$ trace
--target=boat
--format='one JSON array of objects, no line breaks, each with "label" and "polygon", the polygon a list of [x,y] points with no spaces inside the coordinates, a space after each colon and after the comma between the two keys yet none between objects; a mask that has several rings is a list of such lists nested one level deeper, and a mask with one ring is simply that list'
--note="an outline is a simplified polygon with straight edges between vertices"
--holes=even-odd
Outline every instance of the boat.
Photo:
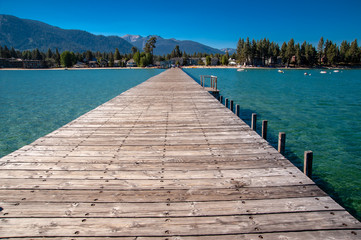
[{"label": "boat", "polygon": [[320,71],[321,74],[326,74],[328,72],[324,71]]},{"label": "boat", "polygon": [[284,71],[282,70],[278,70],[278,73],[284,73]]},{"label": "boat", "polygon": [[338,73],[339,71],[340,70],[335,70],[332,72]]},{"label": "boat", "polygon": [[245,71],[245,69],[241,68],[237,69],[238,72]]}]

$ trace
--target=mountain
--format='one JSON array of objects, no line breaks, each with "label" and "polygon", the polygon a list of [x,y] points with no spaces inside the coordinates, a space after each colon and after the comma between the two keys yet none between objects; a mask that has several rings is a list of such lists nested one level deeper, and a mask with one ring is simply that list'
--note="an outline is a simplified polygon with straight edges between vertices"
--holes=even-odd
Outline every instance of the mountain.
[{"label": "mountain", "polygon": [[189,54],[197,53],[199,52],[203,53],[216,54],[216,53],[223,54],[221,50],[210,47],[193,41],[187,40],[177,40],[173,38],[171,39],[165,39],[161,37],[156,35],[152,35],[144,37],[137,35],[126,35],[121,38],[126,40],[140,50],[143,50],[144,47],[149,38],[153,37],[157,37],[156,47],[154,50],[154,55],[162,55],[167,54],[172,52],[176,45],[179,45],[179,47],[182,52],[184,51]]},{"label": "mountain", "polygon": [[229,55],[233,55],[231,54],[236,53],[236,49],[232,48],[224,48],[220,50],[224,53],[226,53],[228,50]]},{"label": "mountain", "polygon": [[109,36],[95,35],[85,31],[77,30],[67,30],[52,26],[42,22],[33,20],[23,19],[8,15],[0,15],[0,45],[3,46],[13,47],[18,50],[29,50],[37,48],[41,51],[47,51],[49,48],[53,50],[57,47],[60,52],[66,50],[78,52],[83,52],[87,50],[105,52],[114,52],[115,48],[118,48],[121,53],[129,53],[131,49],[132,45],[127,41],[122,38],[115,36]]}]

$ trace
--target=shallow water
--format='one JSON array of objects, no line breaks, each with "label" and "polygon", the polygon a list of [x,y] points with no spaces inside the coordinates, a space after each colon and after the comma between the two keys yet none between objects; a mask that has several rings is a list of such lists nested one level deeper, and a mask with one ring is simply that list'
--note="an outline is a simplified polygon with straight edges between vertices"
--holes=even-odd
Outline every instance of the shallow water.
[{"label": "shallow water", "polygon": [[320,74],[320,70],[306,70],[312,75],[304,76],[305,70],[285,70],[283,74],[274,69],[268,70],[249,70],[242,72],[238,72],[234,69],[185,69],[186,73],[199,81],[199,75],[213,75],[218,76],[218,86],[220,94],[240,105],[241,118],[249,125],[252,112],[258,115],[257,131],[261,133],[261,120],[268,120],[268,140],[273,146],[277,145],[278,132],[286,132],[286,157],[292,161],[297,167],[302,168],[304,151],[309,150],[314,151],[313,179],[322,188],[345,207],[360,220],[361,216],[361,70],[343,70],[337,73],[327,69],[327,74]]},{"label": "shallow water", "polygon": [[127,90],[141,83],[151,77],[163,71],[155,69],[135,70],[125,69],[117,70],[112,70],[38,70],[10,71],[0,71],[0,157],[8,154],[59,128],[67,123]]}]

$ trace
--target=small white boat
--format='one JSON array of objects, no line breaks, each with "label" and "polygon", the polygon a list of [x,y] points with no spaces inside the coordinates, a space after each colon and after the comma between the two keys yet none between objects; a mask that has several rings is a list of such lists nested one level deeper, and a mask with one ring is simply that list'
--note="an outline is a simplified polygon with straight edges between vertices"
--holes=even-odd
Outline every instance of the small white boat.
[{"label": "small white boat", "polygon": [[340,70],[335,70],[332,72],[338,73],[339,71]]},{"label": "small white boat", "polygon": [[321,74],[326,74],[328,72],[324,71],[320,71]]},{"label": "small white boat", "polygon": [[284,71],[282,70],[278,70],[278,73],[284,73]]},{"label": "small white boat", "polygon": [[245,71],[245,69],[241,68],[237,69],[238,72]]}]

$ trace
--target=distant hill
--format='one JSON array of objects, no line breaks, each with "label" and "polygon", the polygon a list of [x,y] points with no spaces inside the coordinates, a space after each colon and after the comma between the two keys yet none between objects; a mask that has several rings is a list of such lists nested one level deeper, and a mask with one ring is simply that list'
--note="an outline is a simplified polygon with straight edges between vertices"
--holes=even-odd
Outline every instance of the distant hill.
[{"label": "distant hill", "polygon": [[231,56],[233,53],[236,53],[236,49],[232,48],[224,48],[220,50],[224,53],[226,53],[228,50],[228,52]]},{"label": "distant hill", "polygon": [[67,30],[52,26],[39,21],[23,19],[8,15],[0,15],[0,45],[4,46],[13,47],[18,50],[28,50],[37,48],[41,51],[47,52],[48,48],[54,50],[58,48],[60,52],[66,50],[82,52],[87,50],[105,52],[113,52],[117,47],[121,53],[129,53],[132,46],[129,42],[120,37],[114,36],[109,36],[95,35],[85,31],[77,30]]},{"label": "distant hill", "polygon": [[121,38],[126,40],[132,44],[140,50],[143,50],[145,44],[149,38],[154,36],[157,37],[156,47],[154,50],[154,55],[162,55],[167,54],[172,52],[176,45],[179,45],[181,52],[185,51],[186,53],[191,54],[200,52],[202,53],[217,54],[215,53],[224,54],[221,50],[210,47],[193,41],[187,40],[177,40],[173,38],[171,39],[165,39],[161,37],[156,35],[144,37],[137,35],[126,35]]},{"label": "distant hill", "polygon": [[[143,50],[145,43],[151,36],[143,37],[139,35],[126,35],[122,37],[114,36],[95,35],[85,31],[79,30],[68,30],[53,26],[39,21],[24,19],[9,15],[0,15],[0,46],[14,47],[17,51],[30,50],[37,48],[41,51],[46,52],[49,48],[53,50],[57,47],[60,52],[67,50],[77,52],[83,52],[87,50],[105,52],[114,52],[115,48],[119,49],[120,53],[129,53],[134,44],[139,50]],[[184,51],[189,54],[198,53],[216,54],[215,53],[224,54],[221,50],[210,47],[193,41],[187,40],[165,39],[157,35],[156,47],[154,50],[154,55],[164,55],[172,52],[176,45],[179,45],[181,51]]]}]

